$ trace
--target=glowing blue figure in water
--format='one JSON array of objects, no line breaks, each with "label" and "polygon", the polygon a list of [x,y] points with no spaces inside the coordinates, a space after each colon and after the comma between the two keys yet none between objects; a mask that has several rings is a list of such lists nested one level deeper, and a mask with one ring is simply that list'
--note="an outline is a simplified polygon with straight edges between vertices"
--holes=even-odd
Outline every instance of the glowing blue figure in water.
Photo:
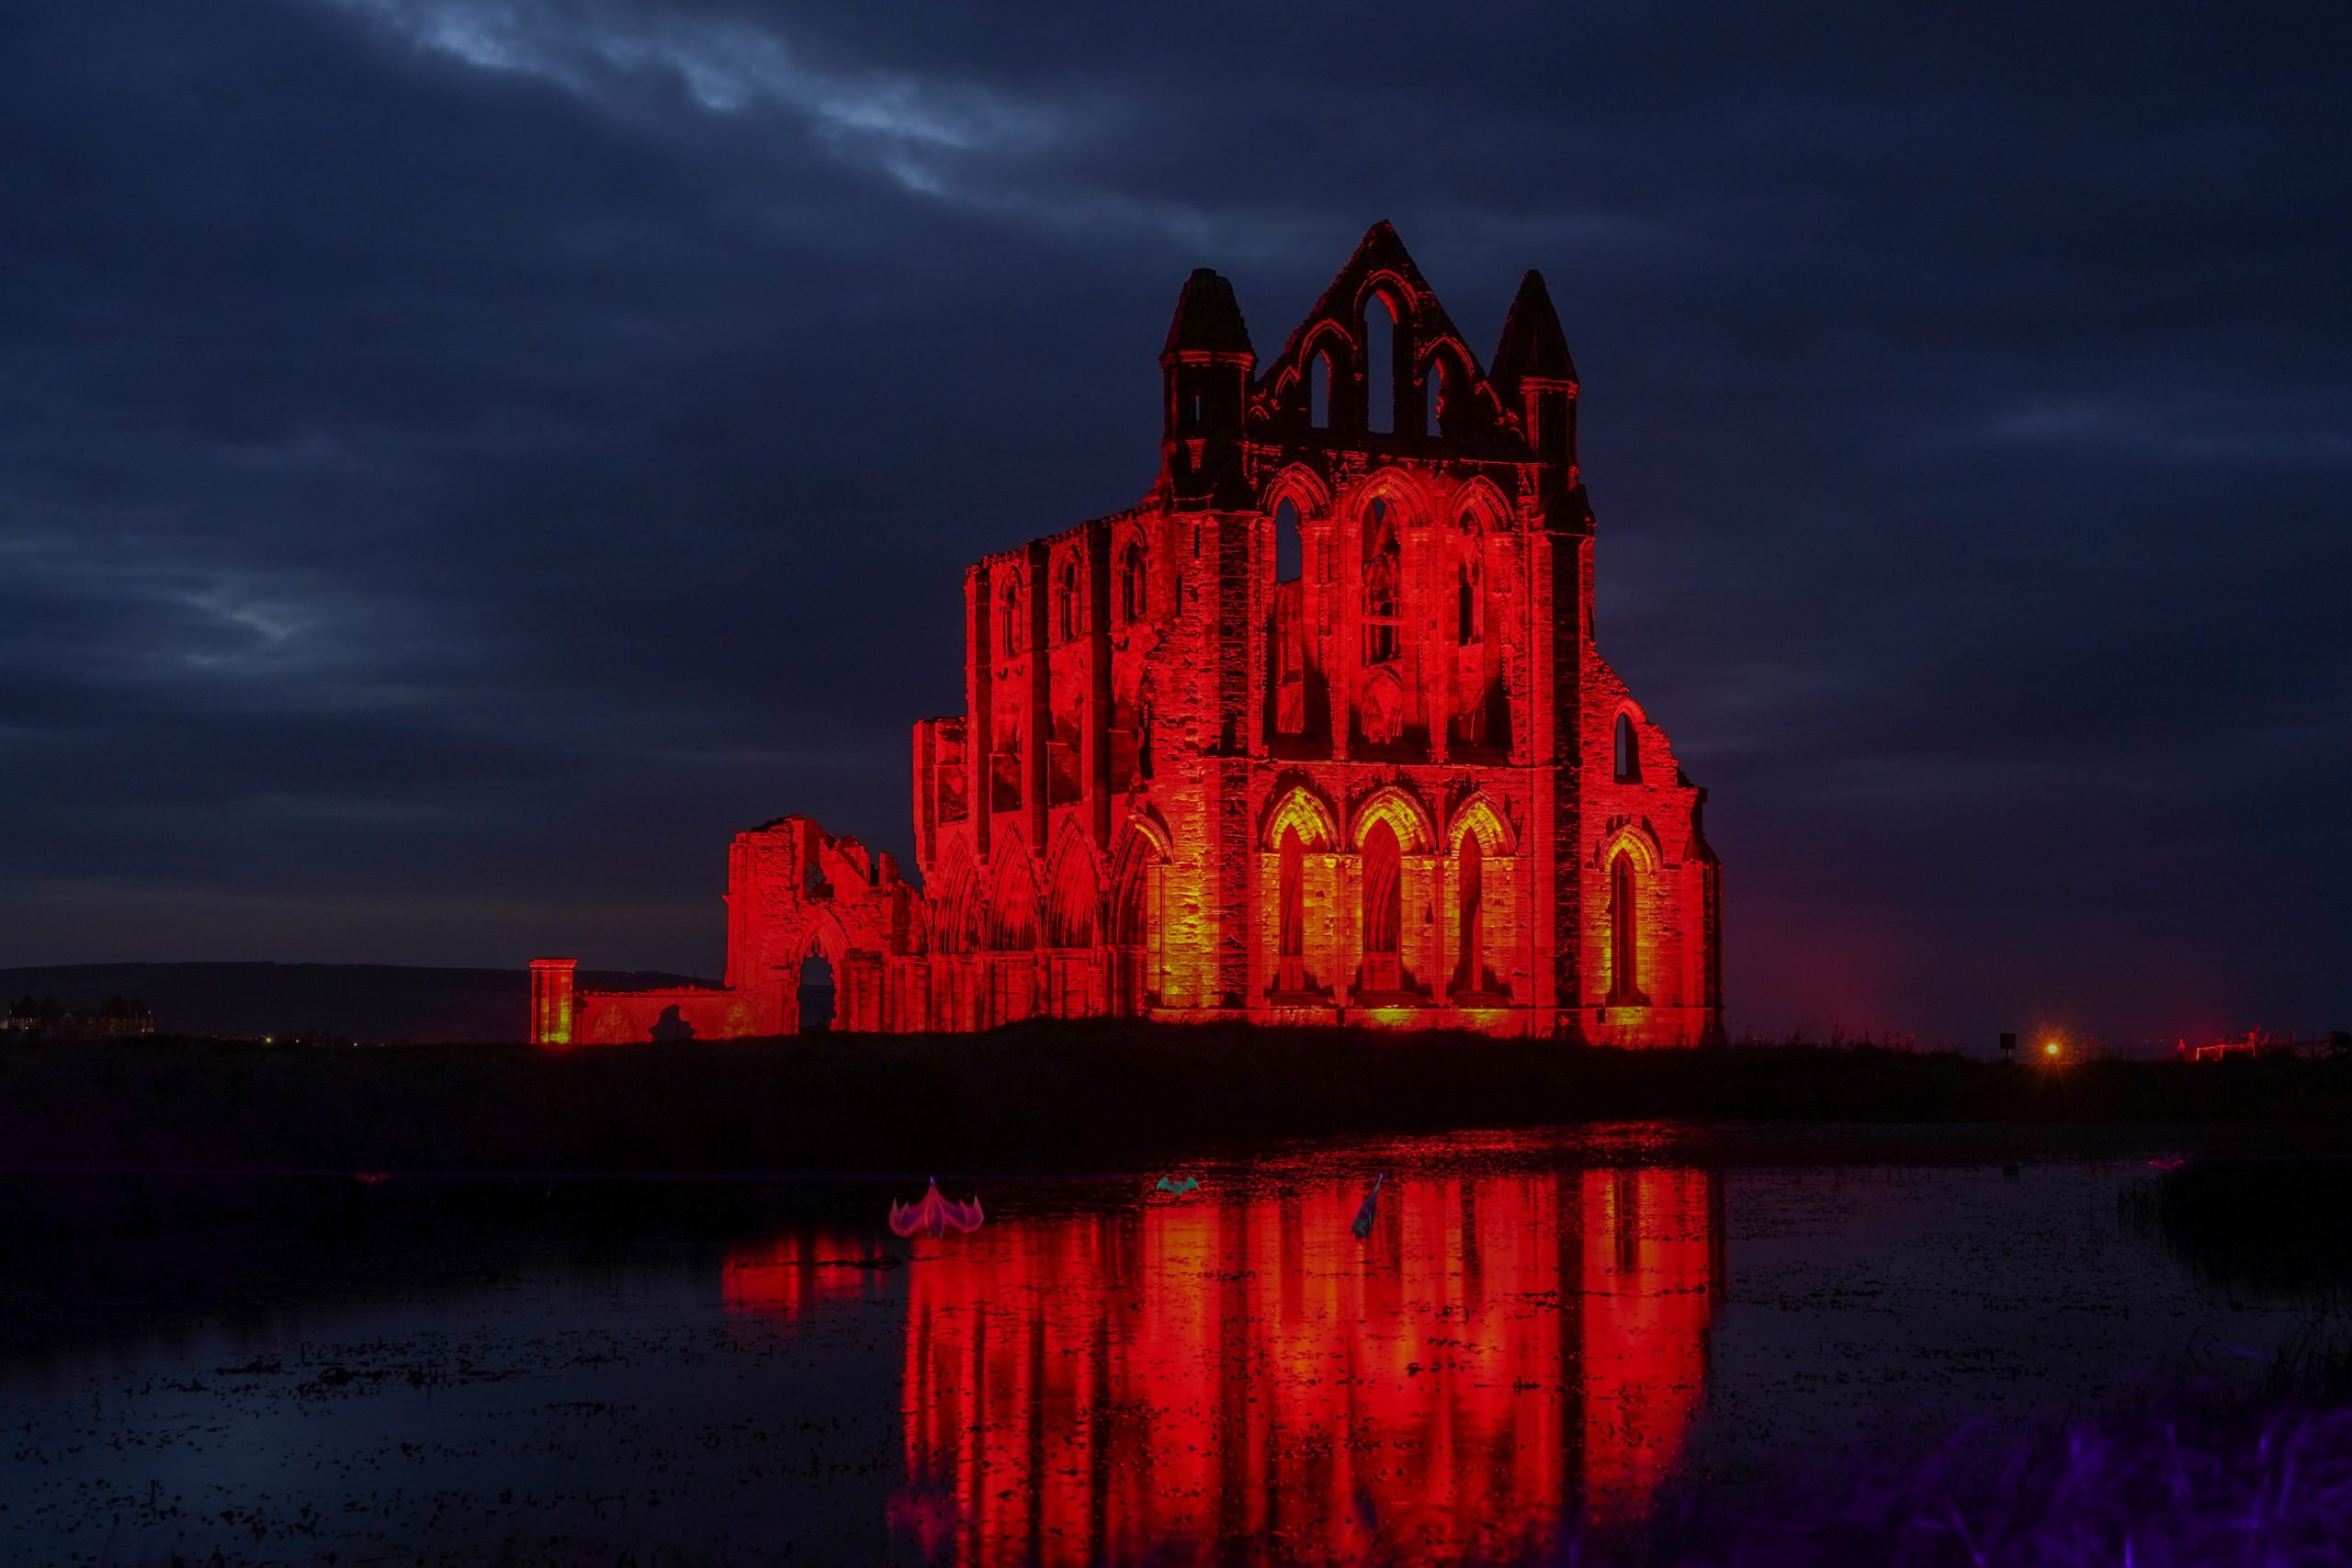
[{"label": "glowing blue figure in water", "polygon": [[1197,1190],[1200,1184],[1197,1179],[1189,1176],[1179,1181],[1172,1181],[1164,1175],[1157,1183],[1157,1190],[1180,1195]]},{"label": "glowing blue figure in water", "polygon": [[1375,1221],[1377,1196],[1385,1173],[1377,1173],[1371,1190],[1366,1193],[1351,1226],[1352,1234],[1359,1239],[1368,1238]]}]

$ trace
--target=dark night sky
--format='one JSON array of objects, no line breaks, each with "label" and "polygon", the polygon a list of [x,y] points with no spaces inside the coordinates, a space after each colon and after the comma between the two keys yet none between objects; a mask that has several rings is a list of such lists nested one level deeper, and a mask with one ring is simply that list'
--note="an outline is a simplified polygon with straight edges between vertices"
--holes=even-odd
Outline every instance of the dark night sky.
[{"label": "dark night sky", "polygon": [[1584,378],[1584,457],[1598,514],[1602,644],[1713,795],[1708,828],[1726,864],[1727,987],[1733,1028],[1893,1029],[1972,1041],[2044,1019],[2121,1037],[2352,1023],[2352,28],[2334,4],[1832,4],[1141,6],[519,0],[35,0],[0,13],[0,964],[204,957],[515,964],[533,953],[716,973],[727,836],[790,809],[903,852],[908,720],[958,706],[958,574],[966,559],[1134,502],[1156,465],[1159,343],[1189,268],[1224,270],[1270,354],[1374,220],[1391,218],[1474,343],[1489,346],[1521,270],[1545,272]]}]

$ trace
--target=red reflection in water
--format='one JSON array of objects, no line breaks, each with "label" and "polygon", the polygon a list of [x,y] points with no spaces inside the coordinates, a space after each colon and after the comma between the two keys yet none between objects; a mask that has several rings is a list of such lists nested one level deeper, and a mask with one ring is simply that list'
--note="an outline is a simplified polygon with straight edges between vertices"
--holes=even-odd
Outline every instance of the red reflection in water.
[{"label": "red reflection in water", "polygon": [[871,1295],[877,1292],[876,1270],[850,1266],[850,1261],[867,1258],[874,1248],[863,1238],[820,1233],[785,1235],[755,1247],[738,1248],[729,1253],[721,1274],[721,1298],[729,1310],[788,1316],[827,1301]]},{"label": "red reflection in water", "polygon": [[1363,1185],[1333,1180],[1277,1198],[1149,1205],[1124,1214],[1006,1223],[925,1254],[908,1272],[904,1427],[908,1484],[889,1511],[894,1535],[927,1557],[978,1564],[1093,1562],[1213,1549],[1220,1560],[1270,1562],[1503,1554],[1542,1548],[1581,1499],[1588,1517],[1620,1517],[1643,1505],[1670,1466],[1703,1392],[1706,1328],[1722,1280],[1718,1190],[1702,1171],[1638,1170],[1391,1181],[1368,1241],[1348,1234]]}]

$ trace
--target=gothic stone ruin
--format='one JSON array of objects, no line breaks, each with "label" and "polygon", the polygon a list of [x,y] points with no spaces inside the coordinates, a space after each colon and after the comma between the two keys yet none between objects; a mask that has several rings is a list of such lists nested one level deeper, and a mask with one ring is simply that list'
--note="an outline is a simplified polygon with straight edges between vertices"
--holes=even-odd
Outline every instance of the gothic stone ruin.
[{"label": "gothic stone ruin", "polygon": [[1160,358],[1166,401],[1159,475],[1140,504],[981,559],[965,572],[965,712],[916,722],[911,754],[916,886],[892,858],[793,816],[736,836],[729,858],[727,983],[720,987],[572,994],[572,960],[535,964],[532,1038],[546,1044],[779,1034],[800,1029],[803,965],[832,974],[836,1030],[970,1032],[1038,1015],[1442,1026],[1624,1044],[1693,1044],[1720,1035],[1720,868],[1701,827],[1704,796],[1593,642],[1594,519],[1578,470],[1576,370],[1540,275],[1524,276],[1489,368],[1472,353],[1389,225],[1375,226],[1306,318],[1262,368],[1228,280],[1204,268],[1184,283]]}]

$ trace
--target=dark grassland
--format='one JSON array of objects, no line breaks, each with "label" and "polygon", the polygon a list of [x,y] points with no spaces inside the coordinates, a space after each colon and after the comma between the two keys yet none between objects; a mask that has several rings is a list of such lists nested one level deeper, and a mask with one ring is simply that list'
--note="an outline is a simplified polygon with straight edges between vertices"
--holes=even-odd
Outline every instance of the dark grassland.
[{"label": "dark grassland", "polygon": [[1862,1047],[1759,1046],[1635,1052],[1431,1032],[1035,1023],[976,1036],[830,1036],[542,1051],[514,1045],[349,1048],[175,1040],[0,1047],[0,1167],[707,1174],[1099,1169],[1270,1139],[1623,1120],[1768,1122],[2089,1124],[2239,1128],[2252,1147],[2330,1142],[2352,1126],[2352,1063],[2278,1058],[2211,1064],[2086,1062],[2055,1068]]}]

